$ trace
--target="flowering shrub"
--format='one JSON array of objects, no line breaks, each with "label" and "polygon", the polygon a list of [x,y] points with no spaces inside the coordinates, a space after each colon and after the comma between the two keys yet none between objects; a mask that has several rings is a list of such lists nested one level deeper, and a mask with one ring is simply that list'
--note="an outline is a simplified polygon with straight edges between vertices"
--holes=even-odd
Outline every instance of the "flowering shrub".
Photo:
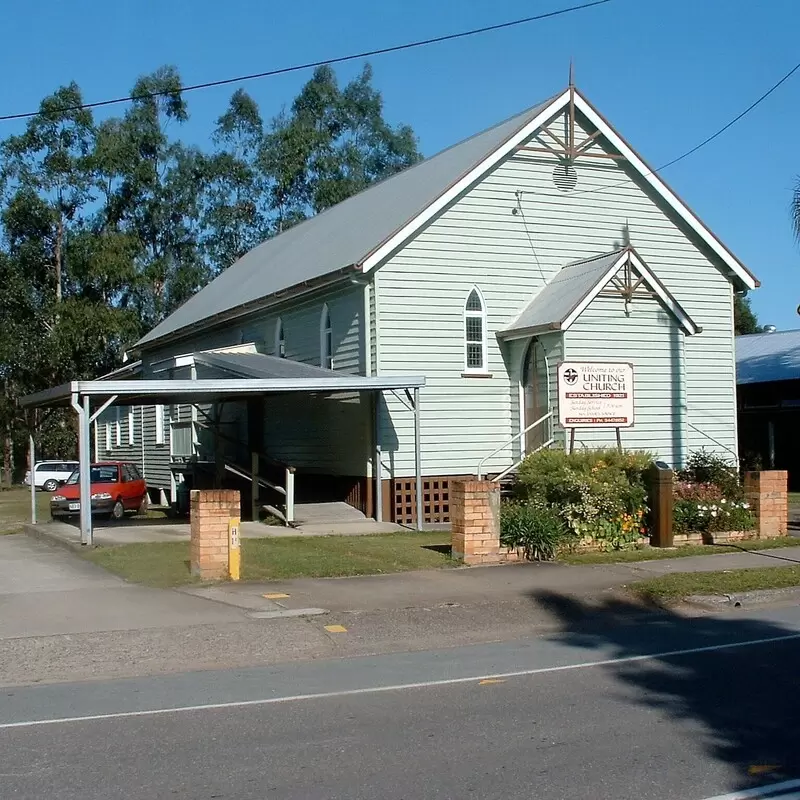
[{"label": "flowering shrub", "polygon": [[518,496],[522,501],[542,503],[556,510],[565,523],[569,532],[577,539],[592,539],[603,549],[619,549],[645,535],[646,502],[645,471],[652,461],[650,454],[612,450],[583,451],[568,454],[561,450],[545,449],[531,455],[521,465],[518,476]]},{"label": "flowering shrub", "polygon": [[725,459],[714,453],[702,449],[692,453],[687,460],[686,467],[678,472],[678,479],[685,483],[716,486],[720,490],[721,494],[729,500],[742,501],[744,496],[737,469]]},{"label": "flowering shrub", "polygon": [[674,489],[674,533],[710,533],[722,531],[749,530],[756,526],[748,504],[744,502],[743,493],[736,470],[720,457],[700,450],[689,457],[686,468],[680,471]]},{"label": "flowering shrub", "polygon": [[742,531],[752,529],[755,524],[753,516],[749,509],[749,504],[742,501],[730,501],[722,498],[718,501],[709,504],[687,499],[677,499],[674,503],[674,532],[679,533],[695,532],[708,533],[723,531]]}]

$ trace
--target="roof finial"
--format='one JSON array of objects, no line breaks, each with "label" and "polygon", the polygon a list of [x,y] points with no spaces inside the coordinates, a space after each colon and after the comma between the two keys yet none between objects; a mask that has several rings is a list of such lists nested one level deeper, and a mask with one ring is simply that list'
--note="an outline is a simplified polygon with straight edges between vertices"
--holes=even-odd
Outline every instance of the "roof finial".
[{"label": "roof finial", "polygon": [[569,81],[568,85],[571,89],[575,87],[574,76],[574,65],[573,60],[574,59],[570,58],[569,71]]}]

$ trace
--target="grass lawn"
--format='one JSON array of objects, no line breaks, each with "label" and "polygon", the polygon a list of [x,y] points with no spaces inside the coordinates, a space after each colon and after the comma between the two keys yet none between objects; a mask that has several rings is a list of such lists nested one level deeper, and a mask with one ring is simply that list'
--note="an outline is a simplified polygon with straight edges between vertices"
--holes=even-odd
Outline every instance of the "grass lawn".
[{"label": "grass lawn", "polygon": [[[449,554],[449,533],[424,532],[357,536],[298,537],[251,539],[242,539],[242,579],[255,581],[310,577],[329,577],[387,573],[454,566]],[[156,587],[178,586],[198,582],[189,572],[189,542],[147,543],[95,548],[84,555],[87,559],[128,580]]]},{"label": "grass lawn", "polygon": [[[31,506],[30,488],[13,487],[15,488],[0,490],[0,535],[16,533],[20,531],[22,523],[30,522]],[[45,492],[36,492],[37,516],[40,521],[50,520],[49,504],[50,494]]]},{"label": "grass lawn", "polygon": [[[596,553],[566,553],[558,557],[558,561],[569,564],[602,564],[632,562],[686,557],[702,555],[715,555],[737,552],[737,548],[723,545],[690,545],[674,548],[645,548],[638,550],[615,551]],[[758,550],[788,547],[800,547],[800,537],[785,536],[772,539],[760,539],[740,541],[735,543],[739,548],[747,550]]]},{"label": "grass lawn", "polygon": [[777,589],[800,586],[800,565],[795,566],[745,569],[697,573],[675,573],[635,583],[628,587],[631,591],[648,600],[666,602],[675,601],[691,595],[724,595],[749,591],[768,589]]}]

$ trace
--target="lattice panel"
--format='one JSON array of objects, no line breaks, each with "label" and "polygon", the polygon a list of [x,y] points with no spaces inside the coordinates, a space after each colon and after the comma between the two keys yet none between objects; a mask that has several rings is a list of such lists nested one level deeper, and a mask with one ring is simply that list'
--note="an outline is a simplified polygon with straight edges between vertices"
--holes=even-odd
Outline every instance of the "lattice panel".
[{"label": "lattice panel", "polygon": [[[449,477],[431,477],[422,480],[423,494],[423,522],[428,523],[445,523],[450,521],[449,490]],[[400,524],[414,524],[416,520],[416,490],[415,479],[394,480],[394,521]]]}]

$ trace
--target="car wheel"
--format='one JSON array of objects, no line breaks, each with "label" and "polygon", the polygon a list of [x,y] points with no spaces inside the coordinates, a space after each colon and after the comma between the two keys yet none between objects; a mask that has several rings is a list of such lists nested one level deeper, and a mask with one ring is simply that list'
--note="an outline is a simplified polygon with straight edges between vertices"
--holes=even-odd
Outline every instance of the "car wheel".
[{"label": "car wheel", "polygon": [[124,518],[124,514],[125,510],[122,502],[119,498],[115,503],[110,514],[111,520],[120,520]]},{"label": "car wheel", "polygon": [[43,490],[47,492],[54,492],[58,487],[58,482],[53,479],[48,479],[43,485]]},{"label": "car wheel", "polygon": [[149,498],[146,493],[143,497],[138,509],[137,514],[140,516],[146,516],[149,508]]}]

